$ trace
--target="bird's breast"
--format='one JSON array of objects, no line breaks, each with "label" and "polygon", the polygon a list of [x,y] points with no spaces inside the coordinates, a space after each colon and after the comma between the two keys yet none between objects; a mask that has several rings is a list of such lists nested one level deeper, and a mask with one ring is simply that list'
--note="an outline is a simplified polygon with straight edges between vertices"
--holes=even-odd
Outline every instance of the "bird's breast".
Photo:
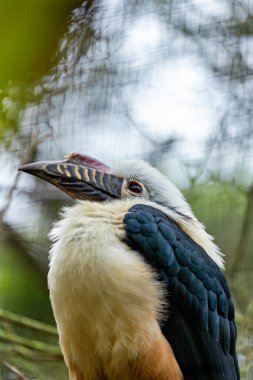
[{"label": "bird's breast", "polygon": [[101,357],[105,357],[113,351],[124,353],[141,346],[146,346],[149,339],[156,334],[163,302],[161,285],[157,282],[153,272],[137,253],[133,251],[123,242],[124,234],[123,219],[126,211],[121,208],[115,208],[110,212],[109,206],[102,206],[100,211],[91,204],[85,202],[65,211],[63,218],[55,226],[51,233],[51,237],[54,242],[50,255],[50,268],[48,277],[50,292],[50,296],[60,337],[60,341],[65,357],[71,355],[67,351],[75,352],[75,356],[88,358],[95,353]]}]

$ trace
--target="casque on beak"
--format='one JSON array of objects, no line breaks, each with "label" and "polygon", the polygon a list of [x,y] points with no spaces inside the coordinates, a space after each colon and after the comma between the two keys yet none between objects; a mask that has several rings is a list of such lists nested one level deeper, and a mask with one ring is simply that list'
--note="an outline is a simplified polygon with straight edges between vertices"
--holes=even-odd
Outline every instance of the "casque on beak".
[{"label": "casque on beak", "polygon": [[82,155],[77,153],[72,153],[64,161],[47,161],[32,163],[19,167],[18,171],[22,171],[43,179],[57,187],[75,199],[95,201],[104,201],[122,197],[121,196],[121,191],[123,182],[123,178],[114,175],[110,173],[110,168],[101,162],[86,155]]}]

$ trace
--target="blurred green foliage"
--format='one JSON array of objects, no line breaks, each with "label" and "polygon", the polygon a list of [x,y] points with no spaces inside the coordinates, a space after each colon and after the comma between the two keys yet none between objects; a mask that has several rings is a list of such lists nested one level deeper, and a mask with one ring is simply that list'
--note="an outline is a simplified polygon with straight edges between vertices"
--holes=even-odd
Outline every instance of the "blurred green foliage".
[{"label": "blurred green foliage", "polygon": [[54,323],[54,320],[48,294],[46,278],[38,273],[38,272],[28,259],[24,257],[17,251],[6,241],[0,241],[0,290],[0,307],[7,310],[49,323]]},{"label": "blurred green foliage", "polygon": [[57,49],[60,39],[65,33],[71,10],[76,6],[81,4],[81,0],[0,0],[0,109],[0,141],[7,133],[19,131],[21,112],[27,103],[41,100],[43,96],[43,91],[38,94],[34,93],[34,87],[56,64],[59,58],[58,50]]},{"label": "blurred green foliage", "polygon": [[[231,183],[227,183],[216,180],[197,185],[193,189],[189,189],[190,193],[188,199],[196,215],[207,227],[208,232],[215,237],[215,240],[226,256],[226,267],[228,272],[232,264],[233,258],[240,234],[244,214],[246,205],[246,195],[244,189],[241,188]],[[250,242],[249,241],[247,259],[250,260]]]}]

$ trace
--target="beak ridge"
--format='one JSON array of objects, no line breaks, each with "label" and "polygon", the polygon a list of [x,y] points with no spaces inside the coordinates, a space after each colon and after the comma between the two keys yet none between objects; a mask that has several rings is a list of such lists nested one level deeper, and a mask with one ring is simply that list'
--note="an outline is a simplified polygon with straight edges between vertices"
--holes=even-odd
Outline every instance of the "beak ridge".
[{"label": "beak ridge", "polygon": [[64,161],[43,161],[29,164],[19,167],[19,170],[43,179],[48,182],[54,185],[75,199],[85,199],[99,201],[108,200],[114,198],[120,198],[123,179],[108,172],[105,172],[81,165],[70,160]]}]

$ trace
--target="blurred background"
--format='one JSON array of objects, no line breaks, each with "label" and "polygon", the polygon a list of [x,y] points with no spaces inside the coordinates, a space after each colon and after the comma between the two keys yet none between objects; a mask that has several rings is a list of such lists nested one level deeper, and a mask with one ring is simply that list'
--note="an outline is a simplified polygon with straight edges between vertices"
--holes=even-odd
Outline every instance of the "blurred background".
[{"label": "blurred background", "polygon": [[91,0],[83,2],[79,0],[0,0],[0,261],[0,379],[20,379],[59,380],[68,378],[58,345],[58,340],[48,295],[47,279],[49,241],[47,235],[62,206],[73,202],[67,196],[49,185],[17,171],[19,165],[38,160],[63,159],[66,154],[74,151],[86,153],[110,165],[121,159],[134,158],[145,159],[164,173],[182,190],[197,216],[207,227],[226,256],[226,276],[232,291],[237,314],[238,334],[238,353],[243,379],[253,379],[253,258],[252,254],[253,236],[253,0],[149,0],[143,1]]}]

